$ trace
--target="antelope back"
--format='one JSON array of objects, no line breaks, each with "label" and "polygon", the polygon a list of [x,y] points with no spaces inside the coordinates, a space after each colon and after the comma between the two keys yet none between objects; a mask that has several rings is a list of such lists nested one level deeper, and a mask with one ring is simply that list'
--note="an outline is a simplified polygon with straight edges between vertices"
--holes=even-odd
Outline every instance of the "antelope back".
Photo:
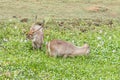
[{"label": "antelope back", "polygon": [[72,44],[68,42],[60,40],[54,40],[50,41],[47,45],[47,51],[48,51],[50,56],[61,56],[70,54],[74,51],[76,47]]}]

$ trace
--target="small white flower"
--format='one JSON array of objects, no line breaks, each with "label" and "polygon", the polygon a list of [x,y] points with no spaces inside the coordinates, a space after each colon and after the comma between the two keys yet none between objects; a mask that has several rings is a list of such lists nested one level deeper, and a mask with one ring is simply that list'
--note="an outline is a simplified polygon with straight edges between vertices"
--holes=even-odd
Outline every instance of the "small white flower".
[{"label": "small white flower", "polygon": [[114,53],[117,51],[115,50],[111,51]]},{"label": "small white flower", "polygon": [[15,29],[17,29],[17,26],[14,26]]},{"label": "small white flower", "polygon": [[24,40],[24,42],[27,42],[29,40]]},{"label": "small white flower", "polygon": [[113,38],[110,36],[109,39],[110,40]]},{"label": "small white flower", "polygon": [[100,47],[102,45],[98,44],[97,47]]},{"label": "small white flower", "polygon": [[101,41],[101,45],[104,45],[104,41]]},{"label": "small white flower", "polygon": [[99,40],[103,39],[101,37],[97,37],[98,41]]},{"label": "small white flower", "polygon": [[3,41],[7,42],[8,40],[9,39],[3,38]]},{"label": "small white flower", "polygon": [[23,42],[23,39],[21,39],[20,42]]},{"label": "small white flower", "polygon": [[72,44],[73,43],[76,41],[72,40]]},{"label": "small white flower", "polygon": [[101,46],[104,45],[104,41],[102,41],[96,46],[99,47]]},{"label": "small white flower", "polygon": [[106,35],[108,33],[106,32],[103,34]]},{"label": "small white flower", "polygon": [[100,35],[103,31],[101,30],[99,31]]}]

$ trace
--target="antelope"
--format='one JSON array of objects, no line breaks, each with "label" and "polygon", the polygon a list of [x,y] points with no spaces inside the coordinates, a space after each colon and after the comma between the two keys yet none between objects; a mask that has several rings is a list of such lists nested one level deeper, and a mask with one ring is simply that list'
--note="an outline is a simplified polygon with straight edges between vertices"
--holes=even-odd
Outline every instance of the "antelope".
[{"label": "antelope", "polygon": [[47,51],[48,55],[53,57],[62,56],[63,58],[70,57],[78,56],[83,55],[88,55],[90,51],[90,49],[89,45],[85,43],[82,47],[79,47],[74,45],[69,42],[61,40],[59,40],[53,39],[55,40],[50,40],[52,41],[48,42],[46,46],[47,46]]},{"label": "antelope", "polygon": [[32,45],[33,49],[41,49],[43,42],[44,35],[43,30],[43,25],[40,23],[34,23],[31,27],[28,33],[27,34],[27,39],[32,40]]}]

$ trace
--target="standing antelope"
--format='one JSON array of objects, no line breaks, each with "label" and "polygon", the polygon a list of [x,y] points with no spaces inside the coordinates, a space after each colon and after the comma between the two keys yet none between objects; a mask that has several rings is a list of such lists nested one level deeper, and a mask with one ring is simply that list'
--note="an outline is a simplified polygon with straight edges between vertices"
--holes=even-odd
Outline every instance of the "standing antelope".
[{"label": "standing antelope", "polygon": [[82,55],[88,55],[90,51],[89,45],[88,44],[84,44],[82,47],[78,47],[68,42],[60,40],[53,40],[49,42],[48,41],[47,47],[47,51],[49,55],[55,57],[59,56],[63,56],[64,58],[68,57],[72,57]]},{"label": "standing antelope", "polygon": [[38,23],[36,23],[32,25],[29,32],[27,34],[27,38],[33,41],[32,42],[33,49],[39,49],[40,47],[40,50],[43,43],[43,39],[44,35],[43,30],[43,25]]}]

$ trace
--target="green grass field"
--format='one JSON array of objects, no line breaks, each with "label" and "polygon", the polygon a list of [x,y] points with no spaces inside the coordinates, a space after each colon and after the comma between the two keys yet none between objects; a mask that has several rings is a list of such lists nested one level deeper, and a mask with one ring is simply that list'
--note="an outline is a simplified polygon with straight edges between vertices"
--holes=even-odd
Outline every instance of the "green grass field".
[{"label": "green grass field", "polygon": [[[86,25],[82,23],[79,24],[75,27],[69,24],[70,27],[66,27],[69,25],[66,23],[61,27],[54,22],[55,21],[49,22],[47,23],[45,28],[44,31],[44,44],[42,50],[32,50],[31,42],[30,41],[26,41],[26,37],[25,32],[29,29],[30,25],[27,23],[21,23],[17,21],[6,21],[0,23],[0,33],[1,31],[0,38],[0,76],[1,80],[8,79],[15,79],[19,80],[24,79],[35,79],[52,80],[56,80],[61,79],[66,80],[75,80],[79,79],[86,80],[94,80],[99,79],[108,80],[119,80],[120,70],[120,45],[119,47],[120,41],[119,37],[120,31],[120,24],[118,24],[114,26],[109,26],[105,25],[101,26],[96,26],[92,25],[92,26],[80,27],[77,28],[78,25],[81,26]],[[78,46],[80,46],[85,42],[89,43],[91,48],[91,52],[89,56],[88,57],[84,56],[81,56],[73,58],[65,58],[67,59],[60,58],[56,58],[48,57],[46,54],[46,48],[45,44],[50,40],[52,40],[53,39],[59,39],[68,41],[73,43]],[[84,28],[85,32],[82,32]]]},{"label": "green grass field", "polygon": [[[119,80],[120,78],[120,39],[119,37],[120,33],[120,29],[119,14],[117,13],[120,13],[119,6],[119,0],[113,0],[115,1],[110,0],[102,2],[101,0],[95,0],[91,1],[87,0],[84,1],[80,0],[66,0],[68,1],[60,0],[62,1],[54,0],[49,1],[45,0],[27,0],[29,1],[23,0],[1,0],[0,3],[0,39],[0,80]],[[53,39],[59,39],[71,42],[77,46],[83,45],[85,41],[86,42],[90,45],[91,51],[89,56],[79,56],[72,58],[69,57],[65,59],[61,57],[55,58],[47,56],[46,51],[46,43]],[[38,15],[38,20],[45,20],[44,33],[44,43],[42,49],[43,50],[32,50],[32,48],[31,41],[27,41],[26,38],[26,34],[29,30],[30,27],[33,22],[34,15]],[[112,5],[110,9],[114,11],[100,12],[90,12],[84,11],[84,8],[88,7],[90,5],[94,4],[98,4],[99,2],[99,5],[106,5],[106,7]],[[24,22],[20,22],[20,19],[26,17],[29,19],[28,22],[22,23]],[[106,15],[111,13],[113,12],[119,15],[111,16],[112,15],[106,16]],[[12,16],[15,16],[19,18],[12,18]],[[79,7],[83,8],[79,11]],[[111,24],[111,20],[112,22],[114,24]],[[69,8],[71,9],[66,9]],[[93,16],[90,15],[92,14]]]}]

